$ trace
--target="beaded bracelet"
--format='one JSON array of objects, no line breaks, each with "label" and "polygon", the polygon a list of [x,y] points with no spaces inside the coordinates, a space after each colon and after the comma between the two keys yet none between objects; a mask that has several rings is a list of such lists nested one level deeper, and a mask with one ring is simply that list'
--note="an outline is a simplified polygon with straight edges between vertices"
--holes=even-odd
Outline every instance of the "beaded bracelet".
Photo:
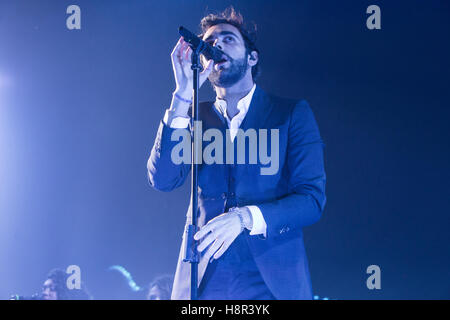
[{"label": "beaded bracelet", "polygon": [[242,233],[242,231],[246,228],[244,222],[243,218],[241,213],[242,213],[240,209],[237,207],[233,207],[231,208],[230,208],[228,212],[236,212],[238,217],[240,221],[241,228],[240,233]]},{"label": "beaded bracelet", "polygon": [[191,104],[192,102],[192,100],[189,100],[185,99],[177,94],[177,93],[172,94],[178,99],[183,102]]}]

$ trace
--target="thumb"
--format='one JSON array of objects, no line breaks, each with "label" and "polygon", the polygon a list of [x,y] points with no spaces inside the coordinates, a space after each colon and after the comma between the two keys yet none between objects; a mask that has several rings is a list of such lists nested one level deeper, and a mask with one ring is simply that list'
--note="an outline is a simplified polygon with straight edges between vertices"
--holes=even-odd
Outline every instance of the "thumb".
[{"label": "thumb", "polygon": [[200,74],[200,78],[202,82],[206,80],[206,79],[209,75],[213,69],[214,61],[213,59],[209,59],[204,69]]}]

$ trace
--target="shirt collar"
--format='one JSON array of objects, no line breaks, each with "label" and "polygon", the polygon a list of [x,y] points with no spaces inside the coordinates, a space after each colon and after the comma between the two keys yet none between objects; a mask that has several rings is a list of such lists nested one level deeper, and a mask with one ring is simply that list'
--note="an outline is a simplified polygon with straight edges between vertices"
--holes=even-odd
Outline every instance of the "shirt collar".
[{"label": "shirt collar", "polygon": [[[254,84],[252,88],[248,94],[244,97],[240,99],[237,105],[237,108],[239,111],[238,115],[242,112],[246,113],[248,111],[254,92],[256,88],[256,84]],[[216,108],[220,111],[225,118],[228,119],[228,116],[226,111],[227,107],[227,102],[224,100],[217,97],[216,96],[216,100],[214,104]]]}]

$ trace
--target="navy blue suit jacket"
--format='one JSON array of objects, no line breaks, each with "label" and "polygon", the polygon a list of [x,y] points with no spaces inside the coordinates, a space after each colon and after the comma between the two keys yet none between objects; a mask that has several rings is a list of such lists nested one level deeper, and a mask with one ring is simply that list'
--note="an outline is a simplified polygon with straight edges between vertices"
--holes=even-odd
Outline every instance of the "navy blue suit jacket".
[{"label": "navy blue suit jacket", "polygon": [[[254,259],[266,284],[277,299],[312,299],[312,291],[307,258],[303,242],[302,228],[317,222],[320,218],[326,201],[325,192],[325,174],[323,160],[323,143],[313,114],[307,102],[282,98],[270,95],[257,86],[254,93],[248,112],[241,125],[241,129],[268,129],[268,140],[270,140],[270,129],[279,129],[279,171],[273,175],[260,175],[261,164],[241,164],[235,165],[213,164],[201,164],[199,170],[199,226],[205,224],[212,218],[224,212],[231,202],[233,206],[257,205],[260,209],[267,224],[266,237],[245,235]],[[182,185],[189,173],[190,164],[174,164],[171,160],[171,151],[178,141],[171,141],[171,136],[174,130],[161,122],[148,163],[148,173],[150,184],[158,190],[169,191]],[[182,261],[182,253],[185,242],[184,237],[174,282],[172,299],[189,299],[189,272],[188,264]],[[227,127],[225,119],[214,107],[212,102],[200,103],[200,117],[204,131],[210,128],[216,128],[224,132]],[[205,270],[199,270],[199,282]]]}]

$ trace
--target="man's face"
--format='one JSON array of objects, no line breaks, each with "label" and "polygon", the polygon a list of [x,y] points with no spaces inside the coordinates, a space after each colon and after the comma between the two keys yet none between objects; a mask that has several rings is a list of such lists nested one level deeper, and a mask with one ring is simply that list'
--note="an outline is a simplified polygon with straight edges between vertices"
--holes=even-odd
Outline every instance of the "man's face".
[{"label": "man's face", "polygon": [[52,280],[50,279],[48,279],[44,282],[43,287],[42,296],[44,300],[57,300],[57,296],[56,287]]},{"label": "man's face", "polygon": [[[209,28],[203,36],[203,40],[213,46],[216,46],[224,52],[224,60],[218,63],[215,63],[213,69],[208,78],[214,86],[223,87],[229,87],[235,84],[245,76],[250,67],[248,63],[248,56],[246,52],[244,39],[237,28],[228,24],[219,24]],[[203,63],[205,64],[205,59],[202,55]]]}]

